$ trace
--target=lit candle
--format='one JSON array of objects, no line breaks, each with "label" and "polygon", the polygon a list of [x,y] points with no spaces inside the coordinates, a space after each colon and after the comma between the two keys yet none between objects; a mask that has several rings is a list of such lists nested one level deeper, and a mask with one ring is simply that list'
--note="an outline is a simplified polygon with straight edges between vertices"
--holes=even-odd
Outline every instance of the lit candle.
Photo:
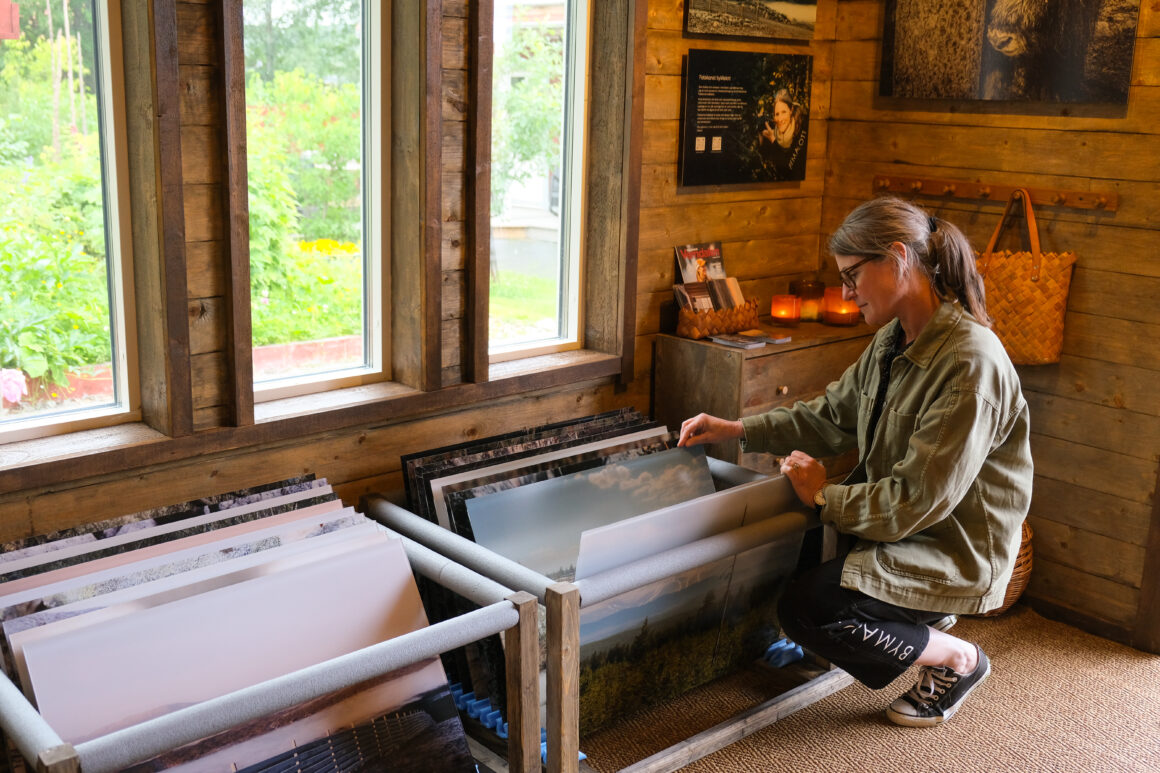
[{"label": "lit candle", "polygon": [[801,311],[800,316],[802,321],[820,321],[822,316],[822,302],[824,285],[821,281],[805,279],[807,280],[793,280],[788,287],[791,293],[801,298]]},{"label": "lit candle", "polygon": [[854,302],[842,298],[842,286],[825,288],[822,311],[822,321],[827,324],[834,325],[853,325],[857,324],[861,315],[859,308]]},{"label": "lit candle", "polygon": [[772,321],[776,324],[790,326],[795,326],[799,323],[801,316],[801,299],[794,295],[774,295],[771,304],[771,313]]}]

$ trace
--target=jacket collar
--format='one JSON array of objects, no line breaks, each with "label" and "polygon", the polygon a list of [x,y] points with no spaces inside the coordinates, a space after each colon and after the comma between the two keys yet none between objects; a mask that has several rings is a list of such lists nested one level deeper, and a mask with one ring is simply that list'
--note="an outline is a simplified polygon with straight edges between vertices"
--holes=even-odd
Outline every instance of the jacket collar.
[{"label": "jacket collar", "polygon": [[[926,368],[944,344],[964,315],[964,311],[959,304],[947,301],[942,303],[911,345],[904,351],[903,356],[919,367]],[[885,355],[902,325],[897,318],[887,325],[886,333],[878,338],[878,347],[880,358]]]}]

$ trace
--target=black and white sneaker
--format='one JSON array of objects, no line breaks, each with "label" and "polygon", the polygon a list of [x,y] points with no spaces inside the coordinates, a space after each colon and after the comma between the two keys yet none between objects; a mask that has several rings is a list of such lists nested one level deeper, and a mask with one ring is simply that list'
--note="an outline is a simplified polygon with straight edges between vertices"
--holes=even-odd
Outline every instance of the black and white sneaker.
[{"label": "black and white sneaker", "polygon": [[989,659],[977,645],[978,665],[971,674],[963,675],[946,666],[938,667],[926,666],[921,669],[918,683],[906,693],[893,702],[886,711],[888,718],[896,724],[914,727],[928,727],[940,724],[950,719],[968,696],[990,673]]}]

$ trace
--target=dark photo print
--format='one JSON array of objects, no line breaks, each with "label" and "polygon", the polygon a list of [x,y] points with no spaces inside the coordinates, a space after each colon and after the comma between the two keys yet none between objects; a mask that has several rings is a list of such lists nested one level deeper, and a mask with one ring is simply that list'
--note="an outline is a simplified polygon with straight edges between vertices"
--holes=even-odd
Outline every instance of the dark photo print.
[{"label": "dark photo print", "polygon": [[980,100],[1021,102],[1127,104],[1140,0],[887,0],[884,26],[880,95],[906,98]]}]

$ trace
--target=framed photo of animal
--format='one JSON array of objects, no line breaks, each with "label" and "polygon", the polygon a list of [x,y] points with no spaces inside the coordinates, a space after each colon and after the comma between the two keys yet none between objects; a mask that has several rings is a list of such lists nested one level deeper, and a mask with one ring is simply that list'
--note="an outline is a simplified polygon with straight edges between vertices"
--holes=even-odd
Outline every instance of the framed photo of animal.
[{"label": "framed photo of animal", "polygon": [[887,0],[884,16],[880,81],[880,96],[920,99],[980,100],[1032,103],[1056,103],[1127,104],[1140,0]]}]

